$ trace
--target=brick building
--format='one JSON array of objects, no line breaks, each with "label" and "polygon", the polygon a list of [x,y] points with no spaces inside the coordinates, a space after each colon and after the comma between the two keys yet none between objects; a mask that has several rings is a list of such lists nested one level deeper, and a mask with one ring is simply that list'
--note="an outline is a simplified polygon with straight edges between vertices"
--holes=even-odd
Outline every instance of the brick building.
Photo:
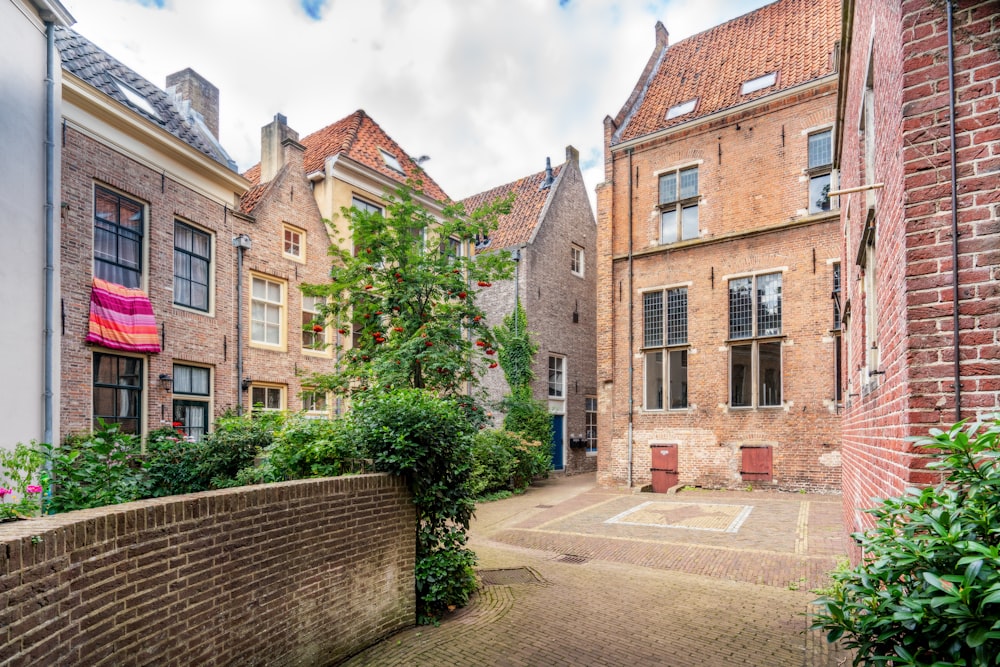
[{"label": "brick building", "polygon": [[615,117],[605,118],[605,182],[598,186],[598,348],[599,428],[598,479],[602,485],[668,487],[677,483],[720,487],[767,486],[785,489],[838,490],[840,479],[838,364],[839,324],[833,293],[839,288],[840,252],[838,216],[827,196],[832,181],[832,135],[836,106],[835,53],[839,36],[839,3],[835,0],[781,0],[672,45],[665,27],[656,24],[656,45],[629,99]]},{"label": "brick building", "polygon": [[[843,482],[845,525],[850,532],[863,528],[870,517],[862,512],[876,498],[899,494],[907,487],[936,480],[906,437],[926,435],[928,429],[997,410],[1000,405],[1000,123],[997,112],[1000,98],[1000,17],[995,0],[940,2],[921,0],[870,3],[847,0],[844,4],[836,160],[840,170],[844,271],[844,357]],[[954,111],[950,110],[950,80],[954,85]],[[946,8],[953,7],[951,26]]]},{"label": "brick building", "polygon": [[[579,152],[568,145],[565,163],[464,199],[466,211],[515,193],[511,212],[500,217],[497,231],[476,252],[501,251],[518,257],[515,279],[498,282],[482,290],[477,297],[492,327],[502,323],[503,317],[513,312],[517,298],[522,304],[539,351],[535,359],[533,397],[548,403],[554,425],[553,468],[573,473],[595,470],[598,445],[596,425],[596,274],[594,263],[596,244],[596,225],[579,166]],[[494,404],[510,392],[501,368],[490,370],[482,381],[490,402]]]},{"label": "brick building", "polygon": [[[61,434],[91,430],[98,418],[120,425],[125,432],[140,433],[177,422],[190,437],[201,437],[218,414],[240,404],[240,388],[236,372],[237,341],[234,287],[237,256],[232,240],[252,227],[233,210],[248,186],[209,128],[217,127],[218,91],[190,69],[171,76],[177,87],[169,93],[155,86],[75,32],[60,28],[55,36],[63,67],[61,254],[62,371]],[[141,320],[121,309],[117,323],[143,339],[141,347],[131,339],[115,342],[111,334],[87,343],[101,321],[90,314],[102,293],[114,304],[117,298],[138,310],[151,309],[151,316]],[[206,89],[209,103],[197,109],[174,92],[183,87]]]}]

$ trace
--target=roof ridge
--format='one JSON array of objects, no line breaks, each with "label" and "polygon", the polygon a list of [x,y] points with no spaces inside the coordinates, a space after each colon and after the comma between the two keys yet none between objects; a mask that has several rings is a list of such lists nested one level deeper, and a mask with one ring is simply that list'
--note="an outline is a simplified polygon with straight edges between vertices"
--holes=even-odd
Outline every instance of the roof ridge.
[{"label": "roof ridge", "polygon": [[358,134],[365,117],[371,118],[363,109],[359,109],[346,118],[352,119],[349,125],[350,129],[340,147],[340,152],[346,153],[350,151],[357,139]]}]

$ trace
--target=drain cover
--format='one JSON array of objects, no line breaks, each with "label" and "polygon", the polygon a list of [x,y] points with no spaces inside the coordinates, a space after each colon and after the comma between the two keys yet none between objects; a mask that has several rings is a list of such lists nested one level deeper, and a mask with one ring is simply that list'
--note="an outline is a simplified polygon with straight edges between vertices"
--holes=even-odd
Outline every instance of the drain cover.
[{"label": "drain cover", "polygon": [[562,554],[554,559],[555,561],[560,562],[574,564],[579,564],[586,563],[589,559],[584,556],[572,554]]},{"label": "drain cover", "polygon": [[535,508],[546,509],[554,507],[553,505],[541,504],[535,506],[537,507]]},{"label": "drain cover", "polygon": [[487,570],[477,571],[483,585],[487,586],[519,584],[540,583],[540,578],[532,571],[524,566],[519,568]]}]

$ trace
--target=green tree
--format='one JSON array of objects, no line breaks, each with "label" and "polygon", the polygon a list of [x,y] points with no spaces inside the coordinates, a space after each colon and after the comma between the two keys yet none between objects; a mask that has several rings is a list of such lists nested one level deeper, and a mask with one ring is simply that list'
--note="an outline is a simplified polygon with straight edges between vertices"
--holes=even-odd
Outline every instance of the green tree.
[{"label": "green tree", "polygon": [[314,378],[314,385],[344,394],[363,389],[426,388],[444,396],[463,393],[467,382],[477,383],[485,365],[495,365],[496,346],[482,310],[476,303],[476,291],[510,275],[513,266],[506,255],[494,252],[472,257],[460,253],[460,248],[495,230],[498,216],[509,211],[511,199],[498,200],[467,214],[461,204],[447,204],[439,221],[419,202],[419,183],[409,183],[386,197],[386,214],[343,208],[353,240],[353,253],[341,242],[330,249],[334,259],[330,284],[304,286],[306,294],[327,297],[320,316],[337,330],[342,340],[355,337],[354,346],[342,346],[335,374]]},{"label": "green tree", "polygon": [[545,404],[533,398],[531,385],[535,377],[532,366],[539,347],[531,337],[525,312],[519,301],[513,313],[504,317],[503,324],[494,328],[493,332],[499,348],[499,362],[512,393],[501,401],[501,409],[505,412],[504,429],[520,434],[529,440],[546,445],[552,441],[551,417]]}]

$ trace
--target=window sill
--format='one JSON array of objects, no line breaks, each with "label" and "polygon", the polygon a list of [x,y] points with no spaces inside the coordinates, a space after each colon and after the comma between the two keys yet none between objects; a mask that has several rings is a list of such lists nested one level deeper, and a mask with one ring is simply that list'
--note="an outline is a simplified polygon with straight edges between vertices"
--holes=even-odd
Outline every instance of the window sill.
[{"label": "window sill", "polygon": [[287,352],[287,346],[283,344],[270,344],[253,341],[250,341],[248,346],[252,348],[276,352]]},{"label": "window sill", "polygon": [[302,348],[301,351],[303,356],[316,358],[329,359],[333,357],[332,351],[321,350],[317,350]]},{"label": "window sill", "polygon": [[305,258],[297,256],[287,254],[283,253],[282,255],[284,259],[295,262],[299,264],[306,264]]},{"label": "window sill", "polygon": [[215,318],[214,309],[202,310],[174,302],[172,305],[174,309],[192,314]]},{"label": "window sill", "polygon": [[595,449],[593,450],[586,450],[585,452],[587,457],[593,457],[597,455],[597,450]]}]

